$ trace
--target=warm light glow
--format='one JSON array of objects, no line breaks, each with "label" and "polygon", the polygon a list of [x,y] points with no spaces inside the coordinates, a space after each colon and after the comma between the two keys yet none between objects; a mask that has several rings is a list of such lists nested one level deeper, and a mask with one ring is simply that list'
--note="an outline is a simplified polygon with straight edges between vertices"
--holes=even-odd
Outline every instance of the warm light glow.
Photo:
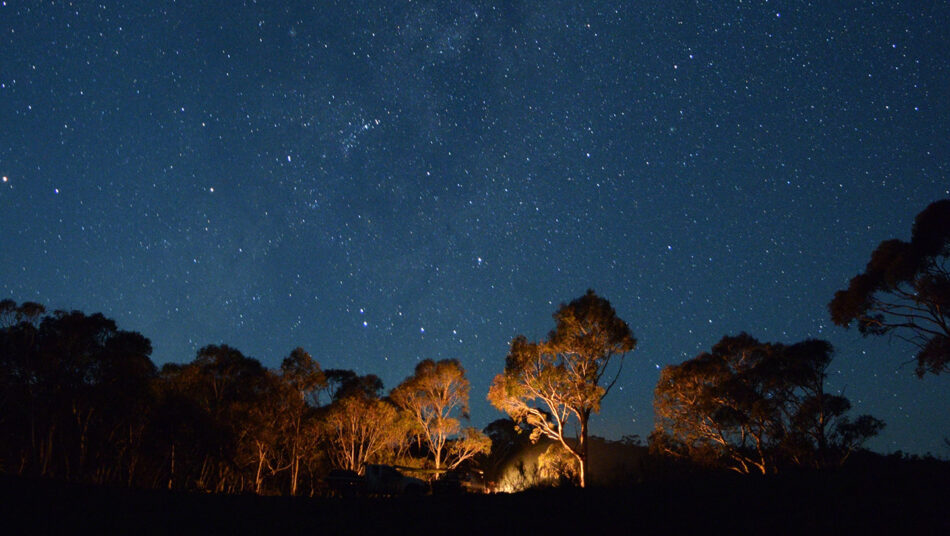
[{"label": "warm light glow", "polygon": [[529,456],[521,455],[514,459],[509,461],[504,470],[500,472],[499,476],[493,488],[493,492],[498,493],[515,493],[531,487],[537,483],[537,467],[535,463],[529,460]]}]

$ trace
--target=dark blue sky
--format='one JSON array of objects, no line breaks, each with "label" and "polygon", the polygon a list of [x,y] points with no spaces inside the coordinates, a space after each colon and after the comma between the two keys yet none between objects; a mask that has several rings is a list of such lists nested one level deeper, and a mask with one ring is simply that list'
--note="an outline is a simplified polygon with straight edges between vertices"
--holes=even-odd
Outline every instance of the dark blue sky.
[{"label": "dark blue sky", "polygon": [[553,327],[552,312],[590,287],[609,299],[640,340],[592,428],[599,435],[648,434],[652,426],[652,393],[660,367],[693,357],[727,335],[744,330],[762,340],[780,342],[826,337],[838,348],[830,386],[851,398],[857,412],[873,413],[888,425],[870,447],[950,455],[941,438],[950,435],[946,377],[915,378],[911,348],[897,340],[869,339],[831,325],[826,305],[884,238],[908,238],[914,216],[930,202],[950,195],[950,6],[942,2],[657,2],[273,1],[25,2],[6,0],[0,9],[0,297],[104,314],[152,339],[156,363],[190,361],[203,344],[226,343],[274,368],[295,346],[303,346],[324,366],[380,375],[389,389],[411,373],[418,359],[459,358],[472,381],[473,424],[481,426],[500,416],[484,399],[491,378],[502,370],[509,340],[519,333],[538,339]]}]

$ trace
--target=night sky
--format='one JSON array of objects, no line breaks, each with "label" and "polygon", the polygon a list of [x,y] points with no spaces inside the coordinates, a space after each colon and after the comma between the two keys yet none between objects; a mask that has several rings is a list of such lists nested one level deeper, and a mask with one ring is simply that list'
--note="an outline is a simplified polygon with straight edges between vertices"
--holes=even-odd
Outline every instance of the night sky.
[{"label": "night sky", "polygon": [[837,347],[830,388],[851,398],[855,413],[872,413],[888,425],[869,447],[948,456],[947,378],[914,376],[914,349],[895,338],[865,338],[831,324],[826,305],[885,238],[909,239],[913,217],[932,201],[950,196],[950,5],[944,2],[594,1],[244,1],[52,2],[0,0],[0,297],[103,314],[152,339],[156,364],[191,361],[201,345],[226,343],[272,367],[300,345],[324,366],[378,374],[391,389],[422,359],[459,358],[472,382],[472,424],[480,427],[502,416],[484,400],[491,378],[502,370],[512,336],[545,337],[557,307],[591,288],[610,301],[639,339],[591,432],[611,438],[650,432],[653,423],[652,394],[661,367],[694,357],[724,336],[744,331],[771,343],[825,337]]}]

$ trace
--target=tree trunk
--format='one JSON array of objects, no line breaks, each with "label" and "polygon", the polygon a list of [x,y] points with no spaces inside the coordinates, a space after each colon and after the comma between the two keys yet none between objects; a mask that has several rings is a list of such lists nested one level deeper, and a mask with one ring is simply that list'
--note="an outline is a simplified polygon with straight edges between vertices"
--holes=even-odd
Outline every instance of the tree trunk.
[{"label": "tree trunk", "polygon": [[51,424],[47,436],[46,441],[40,445],[40,475],[46,477],[51,475],[49,474],[53,450],[53,446],[55,431],[55,424]]},{"label": "tree trunk", "polygon": [[259,441],[257,441],[258,461],[255,479],[255,492],[257,495],[261,495],[263,477],[262,475],[262,471],[266,457],[266,447]]},{"label": "tree trunk", "polygon": [[291,496],[296,496],[297,494],[299,469],[300,463],[300,457],[298,454],[298,449],[300,441],[300,426],[301,418],[299,414],[298,414],[294,424],[294,430],[293,443],[291,455],[292,463],[291,472],[292,470],[291,481]]},{"label": "tree trunk", "polygon": [[169,476],[167,486],[169,490],[173,489],[174,482],[175,466],[175,444],[173,443],[171,447],[171,454]]},{"label": "tree trunk", "polygon": [[825,413],[825,405],[823,389],[823,378],[818,380],[816,388],[816,396],[818,399],[818,408],[819,408],[816,425],[817,456],[816,464],[818,469],[824,469],[827,467],[828,449],[828,445],[826,433],[827,419]]},{"label": "tree trunk", "polygon": [[295,496],[297,495],[300,464],[300,458],[294,455],[292,470],[291,496]]},{"label": "tree trunk", "polygon": [[588,427],[589,413],[584,411],[583,417],[580,421],[580,432],[578,440],[579,442],[578,448],[580,459],[580,468],[579,483],[581,488],[586,487],[586,479],[588,471]]}]

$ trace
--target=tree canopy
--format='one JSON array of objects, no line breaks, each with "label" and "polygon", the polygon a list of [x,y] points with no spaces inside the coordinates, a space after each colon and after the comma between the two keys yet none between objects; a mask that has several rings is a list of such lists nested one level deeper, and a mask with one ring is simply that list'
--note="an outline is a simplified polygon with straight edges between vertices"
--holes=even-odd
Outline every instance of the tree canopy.
[{"label": "tree canopy", "polygon": [[846,327],[856,322],[861,334],[882,335],[890,332],[918,347],[916,374],[921,377],[927,373],[938,374],[947,371],[950,366],[950,266],[947,261],[950,254],[950,199],[935,201],[916,216],[910,242],[894,239],[884,241],[874,250],[864,271],[851,279],[847,288],[836,292],[829,306],[833,323]]},{"label": "tree canopy", "polygon": [[134,453],[141,444],[143,431],[141,415],[147,409],[148,389],[157,372],[150,359],[151,343],[139,333],[119,330],[114,322],[100,314],[87,315],[78,311],[56,311],[48,315],[42,306],[29,302],[19,305],[5,299],[0,305],[0,431],[0,467],[20,473],[101,482],[112,480],[127,481],[133,479],[138,466]]},{"label": "tree canopy", "polygon": [[445,466],[452,469],[479,453],[485,452],[491,448],[491,440],[475,428],[462,429],[458,417],[468,418],[469,383],[465,376],[465,372],[458,360],[448,359],[436,362],[426,359],[417,365],[413,374],[393,390],[390,396],[396,404],[411,415],[417,433],[424,441],[433,455],[435,470]]},{"label": "tree canopy", "polygon": [[783,464],[824,467],[842,463],[852,451],[884,427],[882,422],[870,416],[862,416],[853,421],[845,415],[851,405],[845,397],[825,393],[824,384],[833,353],[830,343],[820,340],[808,340],[788,346],[782,344],[761,342],[745,333],[722,338],[711,350],[680,364],[664,367],[655,391],[655,430],[651,437],[651,447],[655,450],[713,465],[720,465],[741,473],[774,473]]},{"label": "tree canopy", "polygon": [[362,473],[366,464],[378,456],[389,447],[394,447],[405,439],[405,430],[399,426],[399,416],[397,408],[388,401],[369,396],[363,393],[355,393],[337,399],[327,408],[321,420],[320,428],[323,442],[327,445],[327,450],[334,466]]}]

